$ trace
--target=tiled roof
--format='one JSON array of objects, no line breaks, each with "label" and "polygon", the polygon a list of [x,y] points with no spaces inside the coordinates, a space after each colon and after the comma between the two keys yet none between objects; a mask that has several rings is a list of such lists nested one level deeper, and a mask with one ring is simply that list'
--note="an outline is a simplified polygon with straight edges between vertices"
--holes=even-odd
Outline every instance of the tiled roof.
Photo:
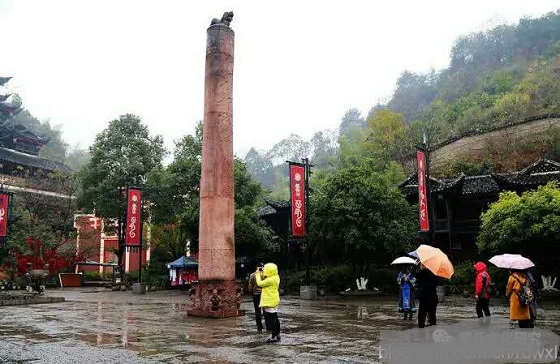
[{"label": "tiled roof", "polygon": [[[461,195],[490,194],[496,194],[503,190],[513,186],[536,186],[545,184],[552,181],[560,181],[560,163],[546,159],[542,159],[518,172],[503,174],[494,174],[474,176],[468,176],[462,175],[455,179],[443,179],[441,180],[430,178],[430,187],[432,192],[440,192],[451,189],[459,190]],[[417,175],[413,174],[398,186],[405,195],[412,195],[417,194]]]},{"label": "tiled roof", "polygon": [[6,148],[0,148],[0,161],[6,161],[18,164],[37,168],[50,171],[56,172],[71,173],[73,172],[71,168],[63,164],[63,163],[28,154]]}]

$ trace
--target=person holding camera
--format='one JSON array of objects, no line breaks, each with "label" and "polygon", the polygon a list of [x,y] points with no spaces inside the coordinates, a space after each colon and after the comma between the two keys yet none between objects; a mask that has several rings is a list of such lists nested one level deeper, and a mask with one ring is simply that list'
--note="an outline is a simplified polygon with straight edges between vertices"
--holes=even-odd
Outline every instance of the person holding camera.
[{"label": "person holding camera", "polygon": [[265,321],[270,327],[272,331],[272,336],[265,342],[272,343],[280,341],[280,323],[278,317],[278,309],[280,302],[279,290],[280,280],[278,272],[278,267],[273,263],[268,263],[263,266],[262,274],[255,274],[257,286],[262,288],[260,303],[260,307],[264,310]]},{"label": "person holding camera", "polygon": [[[256,324],[258,332],[262,332],[263,328],[262,319],[262,309],[260,306],[261,294],[262,290],[256,283],[256,275],[261,275],[263,267],[263,263],[258,263],[255,272],[251,273],[249,278],[248,291],[251,293],[254,306]],[[268,330],[268,324],[267,326],[267,332]]]}]

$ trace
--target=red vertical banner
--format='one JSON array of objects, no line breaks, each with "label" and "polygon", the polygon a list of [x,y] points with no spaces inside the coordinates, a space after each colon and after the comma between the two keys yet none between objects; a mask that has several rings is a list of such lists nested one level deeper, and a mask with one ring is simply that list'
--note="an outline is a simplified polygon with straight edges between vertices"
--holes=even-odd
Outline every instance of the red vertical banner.
[{"label": "red vertical banner", "polygon": [[419,210],[419,217],[420,231],[429,231],[430,229],[428,210],[427,189],[426,182],[426,173],[427,169],[425,152],[419,150],[417,151],[418,181]]},{"label": "red vertical banner", "polygon": [[125,241],[125,245],[141,245],[141,215],[142,197],[142,193],[141,189],[135,188],[127,188],[127,213],[126,218]]},{"label": "red vertical banner", "polygon": [[8,222],[9,200],[9,195],[4,193],[0,193],[0,238],[4,238],[7,236],[8,230]]},{"label": "red vertical banner", "polygon": [[305,208],[305,167],[297,164],[289,164],[290,183],[291,207],[292,236],[297,237],[302,237],[306,235],[305,226],[306,213]]}]

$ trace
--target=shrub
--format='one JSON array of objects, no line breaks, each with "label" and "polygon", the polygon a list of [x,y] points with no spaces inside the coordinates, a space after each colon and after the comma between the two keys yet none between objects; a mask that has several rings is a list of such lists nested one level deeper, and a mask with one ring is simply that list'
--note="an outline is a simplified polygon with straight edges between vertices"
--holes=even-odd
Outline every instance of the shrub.
[{"label": "shrub", "polygon": [[454,266],[454,274],[449,282],[451,286],[461,285],[465,285],[474,284],[474,271],[473,264],[467,261],[467,262],[460,263]]},{"label": "shrub", "polygon": [[[338,265],[336,266],[310,267],[310,273],[311,283],[324,288],[327,293],[335,294],[345,290],[350,287],[354,289],[357,287],[355,281],[357,278],[350,265]],[[373,268],[369,270],[368,278],[368,289],[372,289],[375,287],[383,291],[390,292],[396,291],[396,273],[393,269],[387,268]],[[281,276],[281,285],[287,292],[292,294],[299,293],[300,286],[305,284],[306,275],[305,270],[297,270],[283,273]]]},{"label": "shrub", "polygon": [[395,269],[389,268],[374,268],[370,269],[368,277],[368,289],[372,289],[375,287],[385,292],[397,292],[397,286],[396,277],[398,273]]}]

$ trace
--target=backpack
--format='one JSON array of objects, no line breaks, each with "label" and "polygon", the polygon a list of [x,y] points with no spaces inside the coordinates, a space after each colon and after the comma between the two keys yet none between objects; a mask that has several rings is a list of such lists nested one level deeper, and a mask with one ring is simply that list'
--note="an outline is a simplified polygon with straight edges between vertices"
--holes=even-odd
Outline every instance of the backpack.
[{"label": "backpack", "polygon": [[516,276],[512,275],[511,276],[513,277],[518,281],[521,286],[521,290],[515,292],[517,295],[522,305],[530,305],[534,303],[535,299],[533,291],[530,285],[530,281],[529,279],[525,277],[526,278],[526,282],[524,285]]},{"label": "backpack", "polygon": [[482,285],[483,287],[482,292],[486,292],[488,295],[488,297],[495,297],[496,295],[496,290],[495,286],[493,282],[487,283],[489,277],[487,273],[483,275],[482,280]]}]

